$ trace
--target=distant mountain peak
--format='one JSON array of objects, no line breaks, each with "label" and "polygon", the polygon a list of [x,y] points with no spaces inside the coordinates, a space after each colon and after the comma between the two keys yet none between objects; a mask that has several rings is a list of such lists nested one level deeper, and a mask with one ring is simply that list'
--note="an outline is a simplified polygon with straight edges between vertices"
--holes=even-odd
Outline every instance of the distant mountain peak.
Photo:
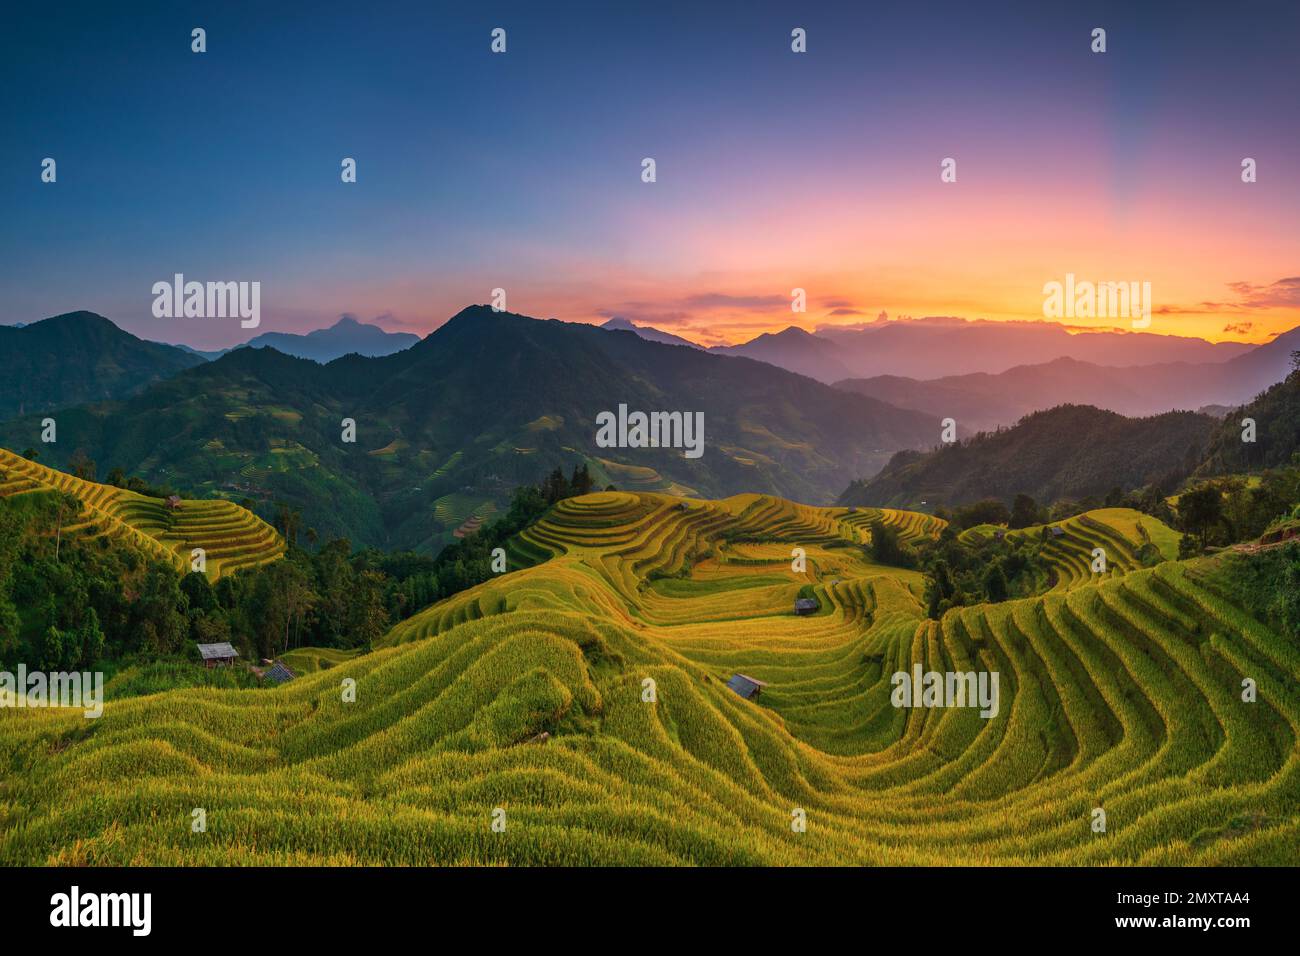
[{"label": "distant mountain peak", "polygon": [[392,354],[410,347],[419,341],[419,337],[411,333],[389,332],[378,325],[359,321],[353,315],[344,314],[333,325],[303,334],[283,332],[266,332],[251,339],[243,346],[256,349],[269,347],[288,355],[325,363],[348,354],[356,353],[369,357],[377,357]]},{"label": "distant mountain peak", "polygon": [[607,331],[617,331],[630,332],[646,340],[663,344],[684,346],[696,349],[701,348],[697,344],[674,334],[665,332],[654,327],[638,325],[623,317],[613,317],[599,327]]}]

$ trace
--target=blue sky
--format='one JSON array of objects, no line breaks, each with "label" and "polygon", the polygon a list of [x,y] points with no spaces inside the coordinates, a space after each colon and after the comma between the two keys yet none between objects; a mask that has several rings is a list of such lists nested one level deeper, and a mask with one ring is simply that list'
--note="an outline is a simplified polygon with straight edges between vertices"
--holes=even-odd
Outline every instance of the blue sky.
[{"label": "blue sky", "polygon": [[[593,321],[619,313],[721,341],[790,323],[751,306],[805,284],[814,302],[851,301],[866,315],[951,311],[1008,318],[1022,312],[1022,292],[1076,262],[1155,276],[1187,312],[1231,281],[1261,288],[1298,272],[1294,226],[1300,215],[1300,72],[1293,66],[1298,6],[1272,2],[1214,11],[1179,4],[1176,15],[1134,11],[1134,4],[992,4],[374,4],[367,4],[175,3],[8,5],[3,16],[0,163],[2,322],[24,321],[85,307],[149,338],[220,347],[248,337],[234,322],[153,319],[150,286],[181,271],[188,279],[261,281],[265,330],[306,331],[349,313],[422,333],[502,285],[516,311]],[[969,170],[960,198],[934,192],[938,158],[952,154]],[[1266,174],[1254,193],[1232,192],[1237,156],[1259,154]],[[1144,259],[1138,235],[1170,237],[1165,258]],[[1091,27],[1106,25],[1111,49],[1101,58],[1087,49]],[[643,156],[656,157],[660,180],[649,187],[638,178]],[[791,26],[808,29],[809,54],[789,52]],[[358,183],[339,182],[342,157],[358,160]],[[505,27],[509,52],[491,55],[489,32]],[[57,159],[58,183],[41,184],[39,162]],[[190,52],[192,27],[207,29],[208,53]],[[1223,271],[1193,282],[1207,252]],[[731,302],[729,310],[698,309],[700,301]]]}]

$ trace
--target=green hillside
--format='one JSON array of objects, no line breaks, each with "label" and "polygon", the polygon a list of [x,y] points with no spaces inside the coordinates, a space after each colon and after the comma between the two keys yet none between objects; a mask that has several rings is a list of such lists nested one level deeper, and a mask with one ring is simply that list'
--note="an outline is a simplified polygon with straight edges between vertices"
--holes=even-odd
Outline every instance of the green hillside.
[{"label": "green hillside", "polygon": [[[101,316],[88,312],[74,312],[46,319],[18,328],[0,325],[0,419],[46,412],[77,404],[117,398],[139,392],[152,383],[206,362],[202,356],[171,346],[145,341],[121,330]],[[34,444],[34,435],[24,444]]]},{"label": "green hillside", "polygon": [[852,482],[839,498],[839,504],[933,509],[940,505],[949,507],[994,497],[1009,503],[1015,495],[1024,493],[1042,502],[1105,495],[1113,489],[1130,490],[1153,484],[1176,485],[1197,467],[1209,437],[1220,424],[1210,416],[1187,412],[1171,412],[1146,418],[1130,418],[1089,406],[1064,405],[1025,416],[1013,427],[985,433],[926,452],[901,451],[876,476]]},{"label": "green hillside", "polygon": [[[472,307],[408,350],[377,359],[350,355],[323,366],[266,349],[240,349],[169,379],[127,400],[63,410],[58,416],[59,442],[40,449],[51,465],[64,466],[80,451],[106,471],[116,466],[155,484],[168,483],[190,495],[256,501],[259,514],[271,517],[276,500],[302,511],[304,528],[376,547],[437,550],[469,516],[505,507],[514,488],[535,482],[557,465],[567,473],[581,460],[619,488],[716,496],[754,489],[827,504],[855,476],[877,470],[895,449],[922,447],[939,431],[934,418],[834,389],[762,363],[645,341],[636,335]],[[632,410],[704,413],[704,454],[694,460],[671,448],[599,448],[595,417],[622,404]],[[0,445],[21,449],[37,443],[40,420],[31,416],[0,424]],[[356,443],[342,442],[342,420],[356,423]]]},{"label": "green hillside", "polygon": [[[1207,442],[1206,454],[1195,472],[1198,477],[1219,476],[1295,463],[1300,452],[1300,370],[1296,370],[1284,381],[1273,386],[1231,415],[1216,429]],[[1255,423],[1255,441],[1243,441],[1243,422],[1247,418]]]},{"label": "green hillside", "polygon": [[[810,507],[759,494],[695,502],[652,493],[603,492],[563,501],[510,544],[513,555],[547,559],[440,602],[394,628],[375,650],[272,690],[192,689],[112,700],[96,722],[61,710],[0,710],[0,862],[39,864],[1036,864],[1069,865],[1293,864],[1300,835],[1300,649],[1229,598],[1221,560],[1140,564],[1136,557],[1148,543],[1166,557],[1170,532],[1125,510],[1080,516],[1062,538],[1058,587],[1031,598],[954,609],[937,621],[925,617],[921,574],[871,563],[861,547],[878,518],[918,545],[943,531],[943,522],[915,514]],[[986,720],[973,709],[893,707],[890,675],[914,666],[1001,675],[998,714]],[[1099,540],[1115,551],[1116,574],[1083,577],[1073,561]],[[737,671],[768,684],[760,699],[744,700],[724,684]],[[793,599],[812,594],[816,613],[795,617]],[[207,832],[191,833],[191,810],[205,808]],[[1258,683],[1258,701],[1242,702],[1243,677]],[[805,549],[806,569],[791,570],[793,548]],[[343,701],[344,678],[356,680],[356,702]]]}]

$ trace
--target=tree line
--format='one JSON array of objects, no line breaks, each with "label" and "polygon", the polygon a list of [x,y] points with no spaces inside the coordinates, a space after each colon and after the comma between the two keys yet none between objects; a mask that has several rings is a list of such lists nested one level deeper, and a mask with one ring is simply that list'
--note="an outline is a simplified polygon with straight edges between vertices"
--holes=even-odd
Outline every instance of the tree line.
[{"label": "tree line", "polygon": [[62,532],[82,510],[76,497],[62,492],[29,493],[0,501],[0,664],[54,671],[90,668],[100,662],[126,659],[153,660],[187,657],[197,661],[196,643],[231,642],[246,660],[271,659],[295,647],[368,648],[395,623],[436,602],[492,577],[492,552],[546,513],[560,499],[589,491],[592,483],[585,463],[566,476],[557,469],[536,486],[520,487],[504,515],[434,555],[353,548],[347,538],[334,538],[315,546],[299,546],[292,511],[278,509],[279,524],[290,533],[283,559],[223,576],[214,585],[202,573],[181,574],[172,566],[108,536],[67,535]]}]

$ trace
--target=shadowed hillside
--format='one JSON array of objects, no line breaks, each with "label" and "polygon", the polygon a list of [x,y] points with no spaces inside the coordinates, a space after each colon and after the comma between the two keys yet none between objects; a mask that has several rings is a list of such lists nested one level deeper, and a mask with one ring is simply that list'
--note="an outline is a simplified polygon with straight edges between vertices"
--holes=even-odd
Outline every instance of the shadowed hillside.
[{"label": "shadowed hillside", "polygon": [[1012,428],[977,435],[924,453],[904,451],[895,456],[884,470],[872,478],[853,482],[841,496],[840,504],[931,508],[993,498],[1009,501],[1022,492],[1042,501],[1107,494],[1112,488],[1133,489],[1152,483],[1176,483],[1195,469],[1209,436],[1218,423],[1213,418],[1189,412],[1174,412],[1136,420],[1091,407],[1066,405],[1027,416]]},{"label": "shadowed hillside", "polygon": [[61,315],[19,327],[0,326],[0,419],[48,411],[82,403],[117,398],[139,392],[152,383],[204,362],[202,357],[179,348],[141,340],[94,313],[82,311]]},{"label": "shadowed hillside", "polygon": [[[922,447],[939,431],[931,416],[848,394],[766,364],[646,341],[636,336],[585,325],[543,321],[473,306],[409,349],[380,359],[350,355],[323,366],[266,349],[240,349],[167,380],[126,401],[67,409],[58,416],[59,442],[41,449],[53,464],[64,464],[79,450],[100,464],[199,494],[254,499],[265,516],[277,499],[300,509],[306,526],[361,543],[398,547],[439,548],[469,517],[482,517],[505,505],[513,488],[585,459],[597,485],[710,496],[752,489],[827,503],[854,477],[875,472],[896,449]],[[698,412],[704,415],[704,454],[687,460],[679,448],[597,448],[595,418],[621,404],[632,410]],[[28,417],[0,425],[0,441],[18,449],[37,443],[39,419]],[[356,443],[341,441],[345,417],[356,422]]]}]

